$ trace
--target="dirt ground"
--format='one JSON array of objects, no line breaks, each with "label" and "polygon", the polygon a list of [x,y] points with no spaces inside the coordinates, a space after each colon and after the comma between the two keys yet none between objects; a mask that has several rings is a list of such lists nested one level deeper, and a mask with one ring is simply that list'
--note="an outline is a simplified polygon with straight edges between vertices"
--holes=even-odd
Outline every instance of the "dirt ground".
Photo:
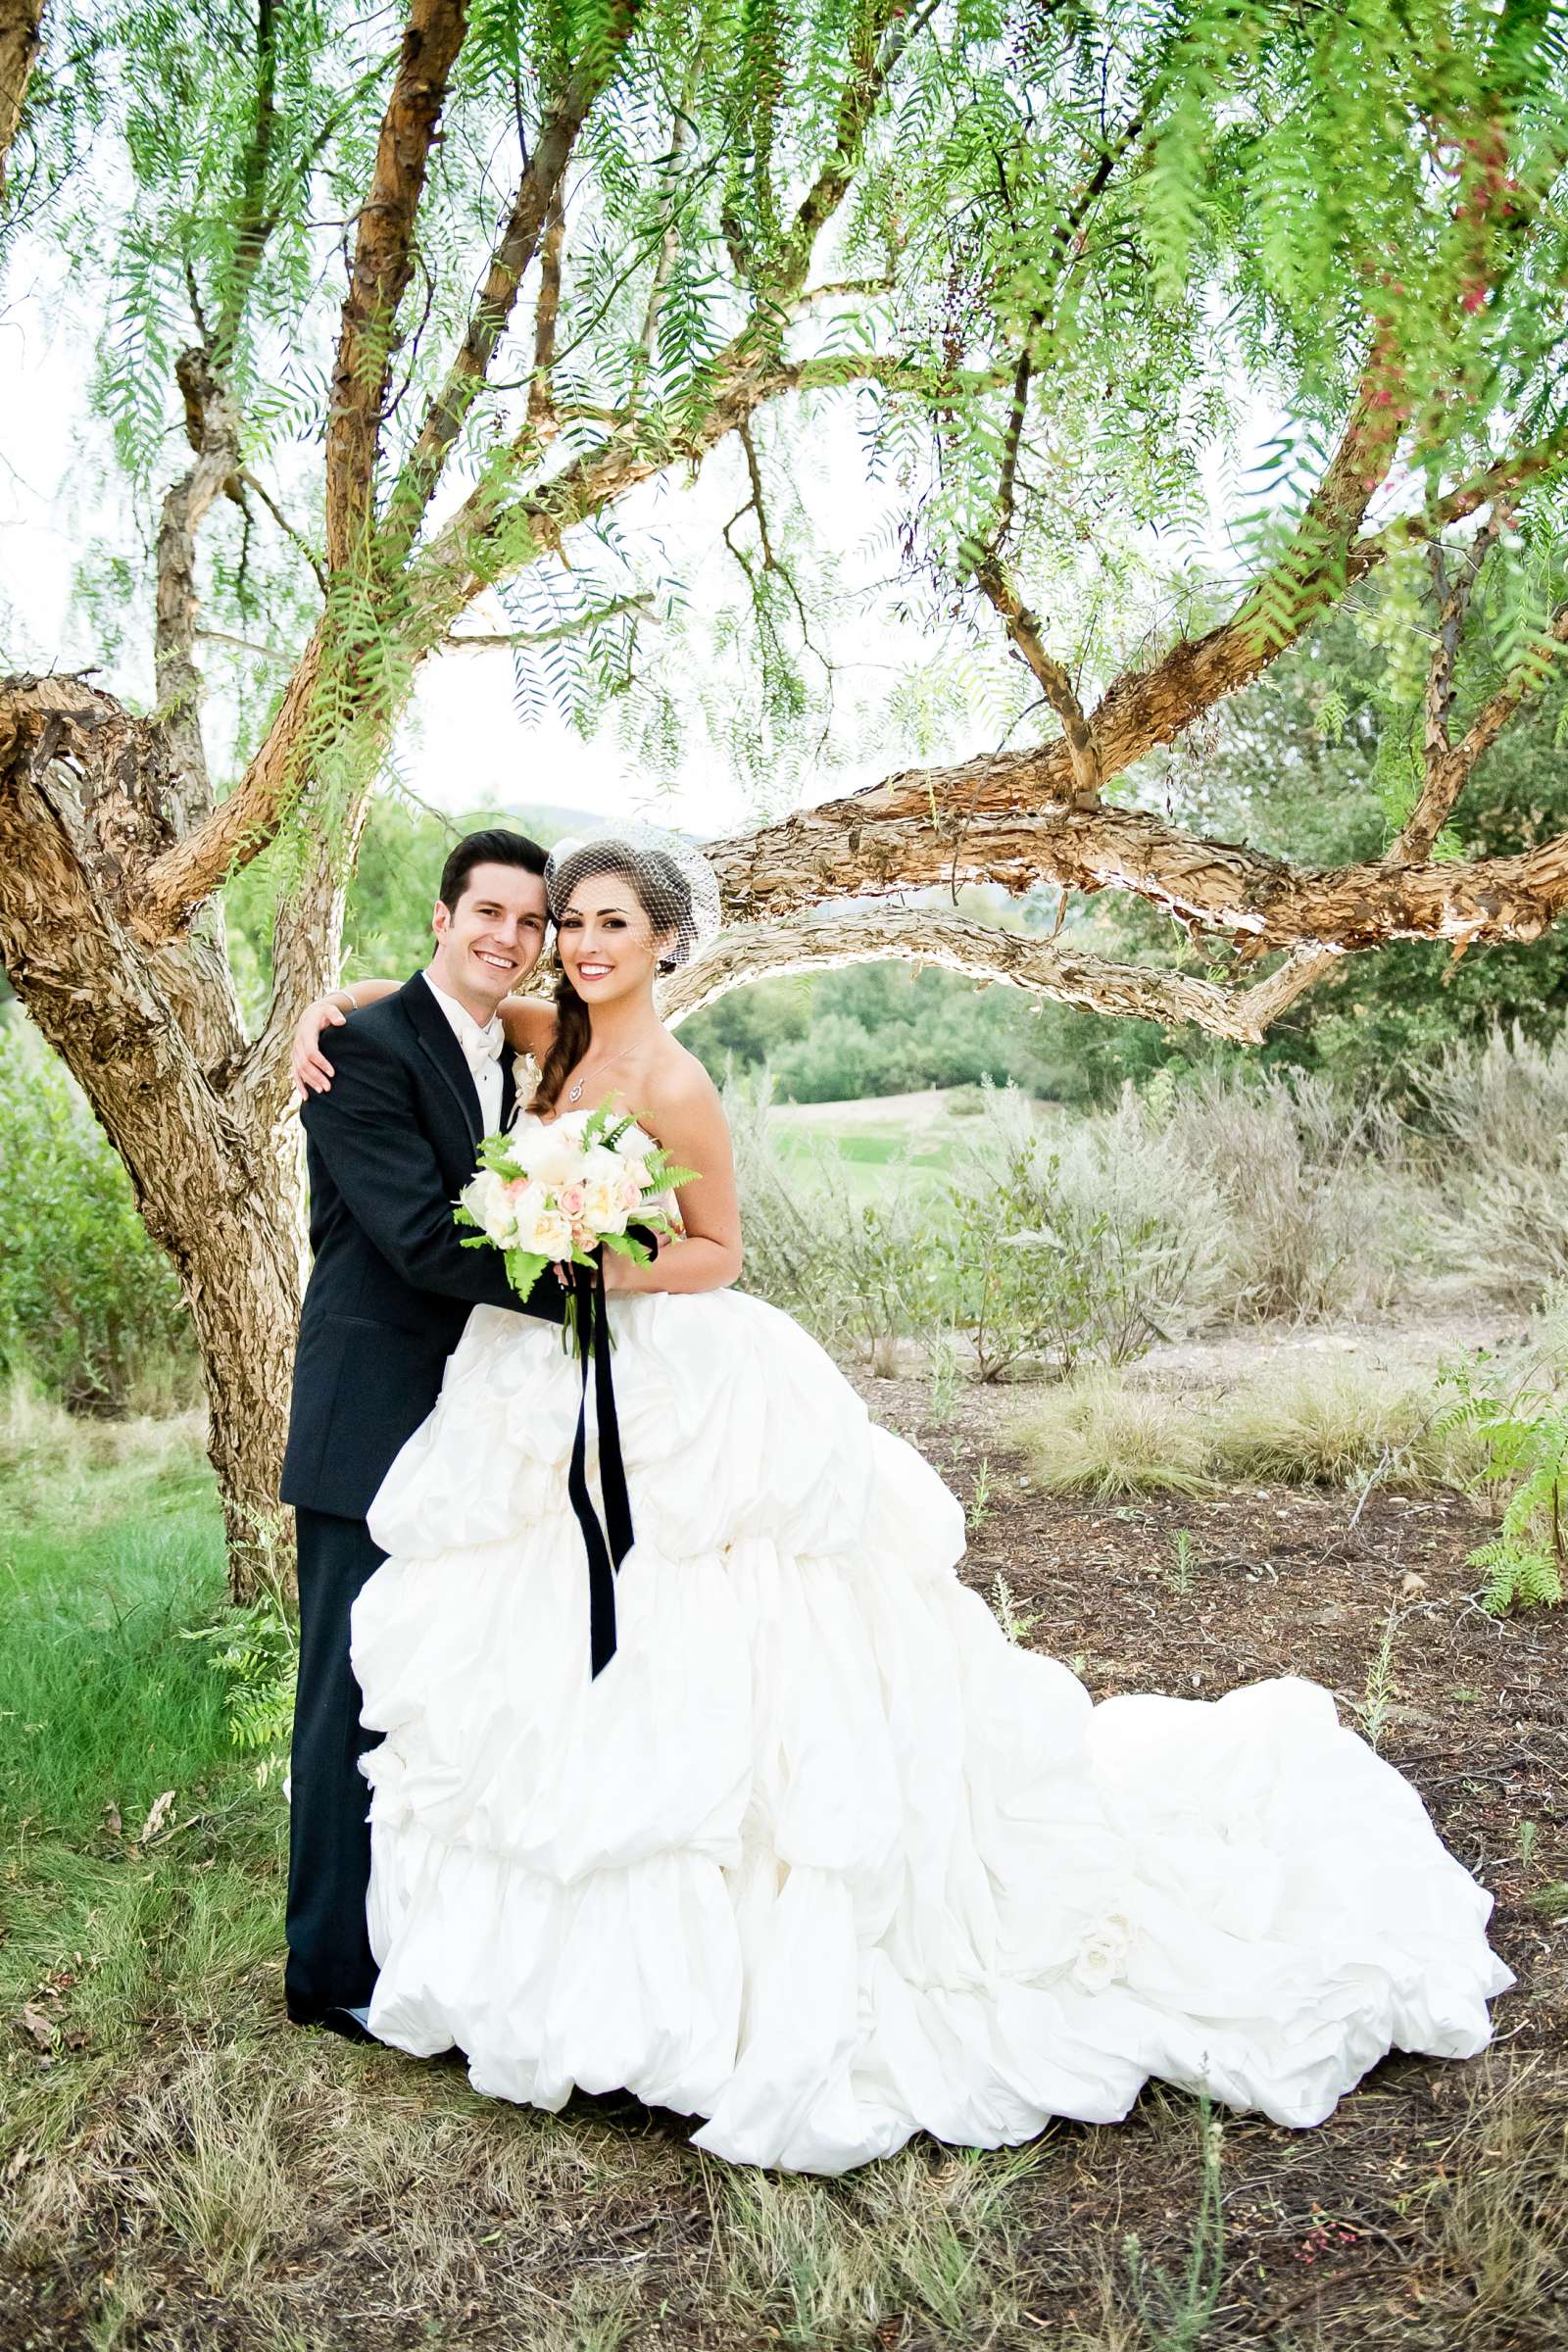
[{"label": "dirt ground", "polygon": [[[1514,2312],[1495,2306],[1487,2262],[1518,2272],[1528,2258],[1486,2231],[1461,2230],[1445,2251],[1433,2215],[1462,2175],[1468,2199],[1491,2166],[1500,2200],[1524,2223],[1536,2196],[1558,2199],[1556,2235],[1568,2240],[1568,1916],[1555,1915],[1568,1897],[1568,1629],[1561,1611],[1497,1622],[1475,1607],[1466,1556],[1490,1527],[1467,1498],[1372,1490],[1364,1500],[1338,1491],[1263,1488],[1102,1505],[1036,1494],[1015,1438],[1017,1393],[960,1389],[951,1421],[934,1428],[923,1383],[865,1380],[861,1390],[876,1416],[919,1444],[973,1512],[965,1579],[995,1603],[1002,1576],[1028,1645],[1066,1659],[1098,1699],[1130,1690],[1207,1697],[1266,1676],[1302,1675],[1330,1688],[1352,1724],[1373,1695],[1392,1604],[1399,1613],[1383,1682],[1380,1751],[1415,1784],[1448,1847],[1495,1895],[1493,1941],[1520,1984],[1496,2008],[1497,2039],[1484,2060],[1458,2066],[1403,2057],[1385,2062],[1320,2131],[1296,2134],[1249,2118],[1225,2121],[1226,2291],[1204,2344],[1519,2346],[1522,2352],[1568,2343],[1568,2266]],[[1121,2132],[1063,2136],[1063,2229],[1081,2200],[1117,2198],[1121,2227],[1179,2267],[1191,2219],[1190,2194],[1173,2206],[1168,2143],[1134,2123]],[[1163,1382],[1182,1372],[1223,1382],[1243,1362],[1234,1343],[1157,1352],[1139,1371]],[[1190,1539],[1190,1591],[1173,1590],[1181,1534]],[[1037,2311],[1047,2336],[1070,2317],[1059,2300]],[[1452,1335],[1443,1332],[1400,1352],[1429,1357]],[[1392,1335],[1373,1333],[1347,1344],[1387,1350]],[[987,1465],[983,1513],[972,1509],[980,1463]]]}]

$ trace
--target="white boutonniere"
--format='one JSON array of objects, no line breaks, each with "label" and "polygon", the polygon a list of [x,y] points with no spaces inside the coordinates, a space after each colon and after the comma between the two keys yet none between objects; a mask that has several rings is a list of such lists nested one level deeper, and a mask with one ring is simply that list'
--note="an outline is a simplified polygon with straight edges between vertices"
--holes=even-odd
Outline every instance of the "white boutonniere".
[{"label": "white boutonniere", "polygon": [[512,1066],[515,1095],[512,1125],[530,1103],[539,1085],[541,1074],[540,1067],[531,1054],[524,1052],[514,1054]]}]

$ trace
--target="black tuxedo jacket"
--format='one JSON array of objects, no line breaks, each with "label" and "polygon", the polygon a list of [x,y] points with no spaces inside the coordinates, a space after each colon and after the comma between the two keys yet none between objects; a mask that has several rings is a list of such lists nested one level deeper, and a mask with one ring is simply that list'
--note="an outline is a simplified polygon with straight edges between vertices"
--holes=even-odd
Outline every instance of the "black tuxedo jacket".
[{"label": "black tuxedo jacket", "polygon": [[[479,1101],[465,1055],[422,973],[328,1034],[334,1076],[329,1093],[311,1096],[301,1114],[307,1139],[314,1268],[302,1310],[281,1498],[284,1502],[351,1519],[363,1519],[392,1460],[436,1401],[446,1364],[473,1305],[482,1302],[563,1320],[562,1292],[548,1274],[525,1303],[511,1290],[500,1251],[464,1249],[452,1213],[457,1195],[474,1171],[482,1125]],[[503,1122],[513,1110],[510,1059],[504,1066]]]}]

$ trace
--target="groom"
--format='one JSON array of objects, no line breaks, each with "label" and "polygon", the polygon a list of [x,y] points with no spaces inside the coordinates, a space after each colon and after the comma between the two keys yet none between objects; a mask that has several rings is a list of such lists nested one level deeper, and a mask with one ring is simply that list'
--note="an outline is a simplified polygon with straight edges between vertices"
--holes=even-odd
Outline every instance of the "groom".
[{"label": "groom", "polygon": [[314,1269],[303,1305],[281,1496],[297,1512],[300,1657],[292,1749],[286,1995],[289,2018],[361,2037],[376,1973],[365,1921],[369,1867],[368,1791],[357,1759],[374,1740],[360,1725],[361,1694],[350,1662],[350,1607],[382,1554],[371,1541],[365,1514],[396,1453],[431,1409],[471,1305],[482,1302],[562,1320],[561,1290],[548,1280],[523,1303],[510,1288],[499,1252],[465,1250],[452,1217],[455,1196],[474,1171],[478,1140],[511,1117],[514,1090],[496,1007],[536,967],[546,933],[545,851],[522,835],[497,828],[466,835],[446,859],[432,921],[437,943],[429,968],[333,1032],[333,1084],[305,1104]]}]

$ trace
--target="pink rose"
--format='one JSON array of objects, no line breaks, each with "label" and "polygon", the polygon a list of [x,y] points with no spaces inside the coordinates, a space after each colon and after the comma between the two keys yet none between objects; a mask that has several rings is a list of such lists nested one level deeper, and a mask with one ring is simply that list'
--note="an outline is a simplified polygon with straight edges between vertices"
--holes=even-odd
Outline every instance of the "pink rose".
[{"label": "pink rose", "polygon": [[642,1200],[642,1187],[634,1176],[628,1174],[622,1178],[620,1188],[620,1204],[629,1211],[640,1205]]},{"label": "pink rose", "polygon": [[562,1187],[559,1196],[559,1203],[562,1211],[574,1225],[579,1223],[585,1211],[587,1196],[585,1186],[579,1182],[567,1184]]}]

